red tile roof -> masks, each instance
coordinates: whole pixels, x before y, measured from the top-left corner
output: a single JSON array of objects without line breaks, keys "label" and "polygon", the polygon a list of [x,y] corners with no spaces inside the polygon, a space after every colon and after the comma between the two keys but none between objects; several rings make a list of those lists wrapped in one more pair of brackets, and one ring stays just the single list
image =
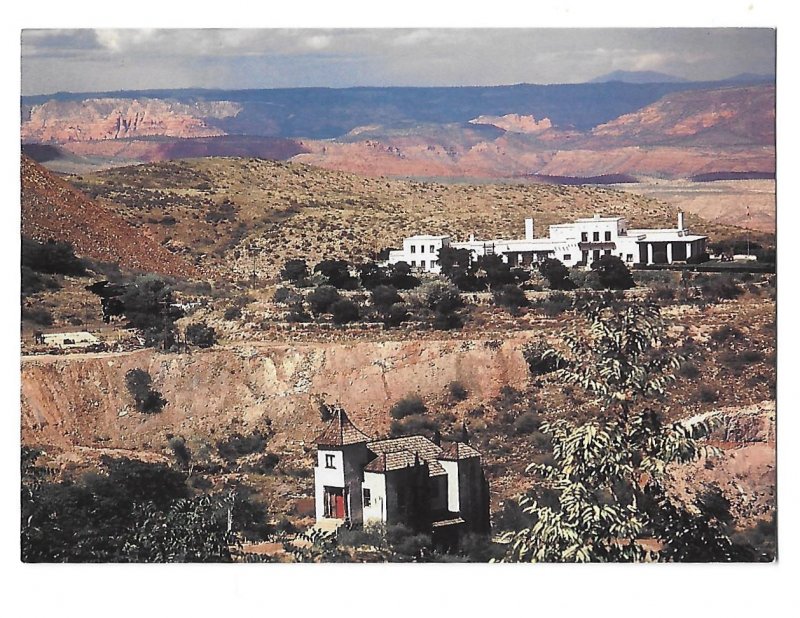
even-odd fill
[{"label": "red tile roof", "polygon": [[352,423],[344,410],[337,407],[334,413],[334,417],[324,431],[317,437],[316,442],[317,446],[344,446],[354,444],[369,442],[372,438],[361,431]]},{"label": "red tile roof", "polygon": [[[407,436],[398,438],[376,441],[367,444],[369,450],[380,456],[369,464],[375,463],[378,469],[364,468],[368,471],[381,472],[413,465],[417,455],[422,463],[427,463],[429,470],[429,476],[439,476],[447,473],[438,460],[443,450],[433,442],[422,436]],[[377,463],[379,459],[385,463]]]}]

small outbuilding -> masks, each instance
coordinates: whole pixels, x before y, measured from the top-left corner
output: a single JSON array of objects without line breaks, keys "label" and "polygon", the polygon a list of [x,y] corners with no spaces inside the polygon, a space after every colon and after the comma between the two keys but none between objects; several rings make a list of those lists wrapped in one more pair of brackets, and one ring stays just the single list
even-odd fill
[{"label": "small outbuilding", "polygon": [[348,523],[356,526],[375,524],[404,524],[417,531],[430,533],[443,539],[457,538],[463,532],[489,533],[490,529],[489,512],[489,485],[482,468],[480,453],[463,441],[437,444],[425,437],[417,435],[376,441],[356,427],[343,409],[337,409],[332,420],[317,440],[317,460],[315,468],[316,520],[320,523]]}]

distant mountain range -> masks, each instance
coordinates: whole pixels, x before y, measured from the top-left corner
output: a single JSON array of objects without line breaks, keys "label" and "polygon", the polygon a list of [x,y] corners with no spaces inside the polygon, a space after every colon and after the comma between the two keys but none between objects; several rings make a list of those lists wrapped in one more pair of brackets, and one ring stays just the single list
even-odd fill
[{"label": "distant mountain range", "polygon": [[[690,80],[661,72],[651,71],[631,71],[617,70],[592,79],[588,83],[620,82],[634,84],[670,83],[681,84],[695,83]],[[774,83],[776,76],[751,73],[742,73],[716,82],[720,84],[751,84]]]},{"label": "distant mountain range", "polygon": [[629,71],[617,70],[590,80],[589,83],[619,82],[640,84],[649,83],[686,83],[690,81],[686,79],[664,73],[653,71]]},{"label": "distant mountain range", "polygon": [[57,150],[25,149],[53,170],[74,172],[99,166],[190,157],[239,156],[296,161],[369,175],[472,177],[494,178],[533,175],[595,177],[617,174],[677,177],[721,173],[770,173],[774,171],[775,87],[766,76],[740,75],[723,82],[682,82],[655,72],[616,72],[600,78],[618,80],[579,84],[446,88],[311,88],[264,90],[182,90],[52,95],[48,97],[22,97],[21,136],[23,144],[57,145]]}]

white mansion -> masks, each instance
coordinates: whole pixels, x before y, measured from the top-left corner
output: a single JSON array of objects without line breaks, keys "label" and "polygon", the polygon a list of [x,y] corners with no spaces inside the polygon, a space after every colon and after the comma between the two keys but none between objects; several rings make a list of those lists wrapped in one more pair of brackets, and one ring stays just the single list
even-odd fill
[{"label": "white mansion", "polygon": [[556,258],[568,266],[589,265],[604,255],[615,255],[628,264],[667,264],[686,261],[705,252],[707,237],[690,233],[684,225],[683,213],[678,213],[677,228],[663,229],[630,229],[624,217],[603,217],[596,213],[593,217],[578,219],[574,222],[549,226],[549,238],[534,238],[534,223],[532,218],[525,219],[525,237],[521,239],[476,240],[472,235],[468,241],[452,242],[449,236],[419,235],[404,239],[402,250],[390,251],[388,263],[393,264],[403,261],[418,270],[434,273],[440,272],[438,253],[443,246],[470,250],[473,258],[495,253],[512,266],[529,266],[546,258]]}]

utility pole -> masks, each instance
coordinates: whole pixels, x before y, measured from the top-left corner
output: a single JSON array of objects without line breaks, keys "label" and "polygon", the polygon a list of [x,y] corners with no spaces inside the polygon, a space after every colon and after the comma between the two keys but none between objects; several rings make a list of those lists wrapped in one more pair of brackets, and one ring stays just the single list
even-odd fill
[{"label": "utility pole", "polygon": [[165,298],[158,302],[162,307],[163,329],[162,343],[162,347],[165,352],[167,351],[168,325],[167,317],[168,317],[169,302],[169,298]]},{"label": "utility pole", "polygon": [[750,251],[750,207],[749,202],[746,207],[746,211],[747,225],[746,224],[747,232],[747,255],[749,261]]},{"label": "utility pole", "polygon": [[254,289],[255,287],[257,277],[256,264],[256,259],[258,250],[254,242],[249,245],[249,249],[252,259],[251,287]]}]

